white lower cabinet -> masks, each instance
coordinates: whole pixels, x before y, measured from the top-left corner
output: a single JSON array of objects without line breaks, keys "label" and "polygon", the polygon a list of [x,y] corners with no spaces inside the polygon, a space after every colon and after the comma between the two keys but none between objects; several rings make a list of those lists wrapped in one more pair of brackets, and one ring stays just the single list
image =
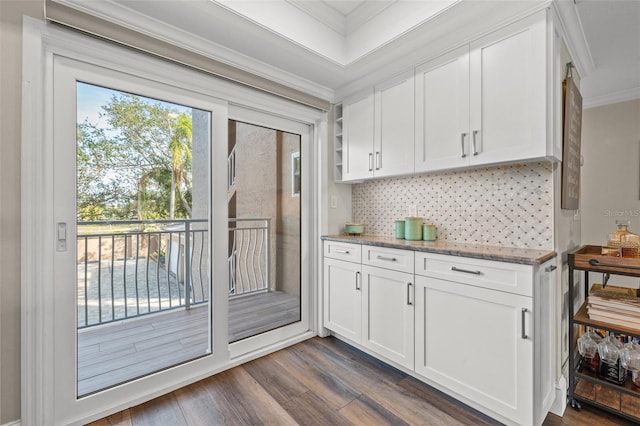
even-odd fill
[{"label": "white lower cabinet", "polygon": [[[506,424],[541,425],[555,399],[555,282],[554,278],[555,258],[541,265],[526,265],[457,256],[362,245],[326,247],[331,241],[325,241],[324,278],[324,326],[340,337],[357,344],[372,354],[397,364],[413,374],[465,403]],[[339,260],[349,255],[351,261]]]},{"label": "white lower cabinet", "polygon": [[362,303],[363,323],[362,345],[405,367],[413,369],[414,365],[414,328],[413,283],[414,275],[366,265],[362,267],[363,284],[362,289],[363,305]]},{"label": "white lower cabinet", "polygon": [[532,423],[533,395],[533,375],[532,298],[524,296],[486,289],[428,277],[416,276],[415,316],[416,320],[416,350],[415,371],[425,377],[478,404],[521,424]]},{"label": "white lower cabinet", "polygon": [[359,343],[361,342],[362,319],[361,286],[361,263],[354,263],[325,257],[324,262],[324,323],[325,327],[347,338]]}]

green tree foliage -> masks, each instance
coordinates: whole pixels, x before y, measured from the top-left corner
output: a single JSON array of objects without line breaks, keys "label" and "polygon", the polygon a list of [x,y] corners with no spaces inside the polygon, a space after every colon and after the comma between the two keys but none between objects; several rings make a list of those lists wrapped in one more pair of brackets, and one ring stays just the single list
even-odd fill
[{"label": "green tree foliage", "polygon": [[88,220],[187,218],[191,213],[192,122],[191,115],[171,108],[168,104],[157,102],[148,102],[137,96],[122,93],[114,96],[102,108],[101,116],[108,124],[107,128],[85,121],[77,125],[77,154],[78,220]]}]

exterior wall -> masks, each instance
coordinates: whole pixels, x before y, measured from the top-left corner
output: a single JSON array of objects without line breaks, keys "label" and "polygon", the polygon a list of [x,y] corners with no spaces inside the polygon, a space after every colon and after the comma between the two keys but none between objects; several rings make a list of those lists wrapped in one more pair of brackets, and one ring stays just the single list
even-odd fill
[{"label": "exterior wall", "polygon": [[[277,218],[277,201],[276,197],[277,179],[275,168],[277,158],[276,143],[276,131],[270,129],[240,122],[236,123],[236,218]],[[269,278],[270,286],[274,290],[277,257],[276,244],[275,224],[272,220],[270,238],[270,266],[271,274]]]},{"label": "exterior wall", "polygon": [[0,245],[0,425],[19,419],[21,414],[20,335],[21,276],[20,263],[20,207],[21,203],[20,188],[21,137],[22,35],[22,24],[23,14],[43,20],[43,2],[39,0],[2,0],[0,4],[0,94],[0,165]]},{"label": "exterior wall", "polygon": [[415,208],[419,217],[437,226],[437,238],[448,241],[540,249],[553,249],[553,210],[552,165],[548,163],[533,163],[411,176],[368,181],[353,186],[353,221],[364,224],[365,234],[394,236],[394,221],[412,215]]},{"label": "exterior wall", "polygon": [[301,238],[301,205],[301,196],[293,196],[292,187],[292,162],[291,157],[293,153],[300,152],[300,139],[299,135],[279,132],[278,151],[280,152],[279,159],[282,163],[280,169],[280,176],[277,195],[278,203],[277,244],[276,242],[278,256],[276,272],[276,288],[283,291],[292,296],[300,296],[301,272],[300,268]]}]

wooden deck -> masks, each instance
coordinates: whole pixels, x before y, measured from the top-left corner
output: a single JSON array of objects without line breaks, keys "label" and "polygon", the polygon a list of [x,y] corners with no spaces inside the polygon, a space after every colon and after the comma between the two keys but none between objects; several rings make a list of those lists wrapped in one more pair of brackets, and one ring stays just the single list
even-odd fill
[{"label": "wooden deck", "polygon": [[[207,306],[199,306],[186,310],[182,309],[154,314],[78,330],[78,395],[82,396],[206,355],[208,348]],[[300,320],[300,300],[281,292],[268,292],[231,299],[229,303],[229,341],[233,342],[251,336]]]}]

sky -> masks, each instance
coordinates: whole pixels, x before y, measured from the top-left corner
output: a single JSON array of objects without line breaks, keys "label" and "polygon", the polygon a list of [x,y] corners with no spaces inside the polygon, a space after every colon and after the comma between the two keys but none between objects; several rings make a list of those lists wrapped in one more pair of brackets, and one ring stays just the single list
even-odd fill
[{"label": "sky", "polygon": [[[107,129],[108,125],[106,119],[99,117],[102,111],[101,107],[107,104],[113,95],[121,94],[124,92],[82,82],[77,82],[77,123],[82,123],[86,119],[102,128]],[[139,96],[140,99],[151,104],[160,103],[180,113],[184,112],[190,114],[191,108],[176,104],[161,101],[149,98],[143,96]]]}]

